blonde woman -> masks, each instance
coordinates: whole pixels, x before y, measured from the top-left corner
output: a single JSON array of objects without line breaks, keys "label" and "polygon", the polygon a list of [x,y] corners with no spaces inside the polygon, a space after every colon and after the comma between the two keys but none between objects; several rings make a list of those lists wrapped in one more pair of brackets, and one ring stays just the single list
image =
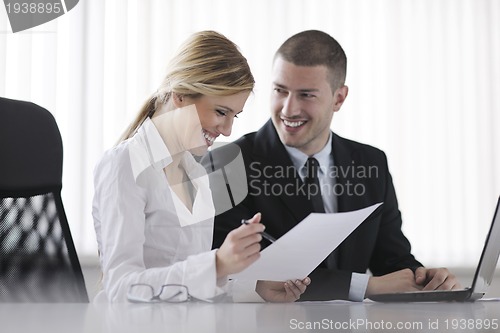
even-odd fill
[{"label": "blonde woman", "polygon": [[251,301],[258,300],[285,302],[297,300],[310,282],[309,277],[302,280],[282,282],[259,281],[247,284],[228,281],[227,276],[241,271],[259,258],[261,233],[264,229],[258,214],[252,218],[250,225],[244,225],[230,232],[219,249],[211,250],[214,210],[207,174],[192,156],[204,154],[218,136],[230,134],[234,118],[242,111],[245,103],[254,86],[254,80],[247,62],[235,44],[220,34],[212,31],[203,31],[192,35],[182,46],[169,65],[166,76],[160,87],[145,104],[122,138],[119,144],[105,153],[94,172],[95,193],[93,203],[93,214],[103,276],[103,288],[96,297],[95,301],[123,302],[128,300],[143,301],[182,301],[192,297],[208,300],[220,295],[229,295],[236,301]]}]

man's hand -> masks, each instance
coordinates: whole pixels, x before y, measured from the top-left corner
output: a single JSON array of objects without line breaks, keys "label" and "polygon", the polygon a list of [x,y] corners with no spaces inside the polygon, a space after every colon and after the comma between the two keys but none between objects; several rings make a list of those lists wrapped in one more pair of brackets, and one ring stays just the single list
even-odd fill
[{"label": "man's hand", "polygon": [[265,300],[271,302],[293,302],[299,299],[301,295],[305,292],[306,288],[311,282],[310,278],[308,277],[301,280],[297,280],[293,281],[289,280],[285,282],[265,281],[259,280],[256,285],[256,292]]},{"label": "man's hand", "polygon": [[423,267],[419,267],[415,272],[415,280],[418,285],[423,287],[423,290],[443,290],[462,289],[461,285],[458,280],[448,269],[444,268],[433,268],[427,269]]},{"label": "man's hand", "polygon": [[385,293],[404,292],[422,290],[422,285],[417,284],[415,276],[412,270],[408,269],[405,269],[388,274],[382,276],[372,277],[369,278],[368,284],[365,296],[369,297],[373,295]]}]

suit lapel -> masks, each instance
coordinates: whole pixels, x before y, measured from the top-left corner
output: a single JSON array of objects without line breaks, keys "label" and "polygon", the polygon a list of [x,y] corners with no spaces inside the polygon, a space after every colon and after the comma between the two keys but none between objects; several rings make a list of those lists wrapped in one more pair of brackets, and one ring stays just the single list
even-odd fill
[{"label": "suit lapel", "polygon": [[338,208],[339,212],[345,212],[358,209],[359,199],[357,195],[348,195],[348,190],[353,190],[353,184],[356,184],[354,179],[352,177],[352,168],[359,164],[356,160],[354,152],[350,149],[347,146],[339,136],[333,133],[332,144],[332,151],[334,159],[334,163],[336,170],[336,192],[342,194],[337,197]]},{"label": "suit lapel", "polygon": [[[353,186],[358,183],[359,179],[353,178],[353,168],[361,165],[361,161],[359,155],[356,150],[351,149],[344,139],[333,133],[332,146],[332,150],[337,177],[336,176],[337,191],[342,190],[342,194],[337,196],[338,212],[346,212],[359,209],[365,206],[363,197],[353,194]],[[350,256],[358,250],[362,240],[355,237],[347,237],[337,249],[338,257],[337,267],[340,269],[352,270],[350,263],[347,268],[344,264],[353,262]],[[347,193],[350,187],[351,194]]]},{"label": "suit lapel", "polygon": [[[293,188],[293,192],[291,196],[289,191],[278,196],[297,221],[292,224],[295,225],[307,216],[312,210],[309,202],[304,192],[298,190],[303,184],[292,163],[289,156],[280,140],[271,120],[268,121],[256,134],[254,149],[252,153],[254,161],[260,162],[260,168],[271,167],[267,170],[272,170],[272,174],[279,170],[283,170],[283,177],[268,177],[264,180],[268,181],[271,186],[275,186],[279,189],[288,189]],[[292,187],[289,186],[292,182]]]}]

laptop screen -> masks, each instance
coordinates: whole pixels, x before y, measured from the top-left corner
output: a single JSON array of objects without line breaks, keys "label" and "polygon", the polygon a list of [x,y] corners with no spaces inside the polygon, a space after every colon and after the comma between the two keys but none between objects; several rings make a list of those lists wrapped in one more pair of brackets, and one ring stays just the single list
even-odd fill
[{"label": "laptop screen", "polygon": [[491,226],[483,250],[478,268],[475,275],[472,290],[475,293],[485,293],[492,281],[497,264],[500,252],[500,199],[499,197]]}]

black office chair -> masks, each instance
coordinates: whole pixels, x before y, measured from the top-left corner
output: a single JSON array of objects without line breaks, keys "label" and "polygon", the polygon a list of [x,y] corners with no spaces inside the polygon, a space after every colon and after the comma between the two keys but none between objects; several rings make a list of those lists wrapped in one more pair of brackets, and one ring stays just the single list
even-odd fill
[{"label": "black office chair", "polygon": [[54,118],[50,112],[40,106],[27,102],[0,98],[0,302],[71,302],[80,303],[89,301],[80,265],[73,242],[61,198],[63,150],[61,136]]}]

